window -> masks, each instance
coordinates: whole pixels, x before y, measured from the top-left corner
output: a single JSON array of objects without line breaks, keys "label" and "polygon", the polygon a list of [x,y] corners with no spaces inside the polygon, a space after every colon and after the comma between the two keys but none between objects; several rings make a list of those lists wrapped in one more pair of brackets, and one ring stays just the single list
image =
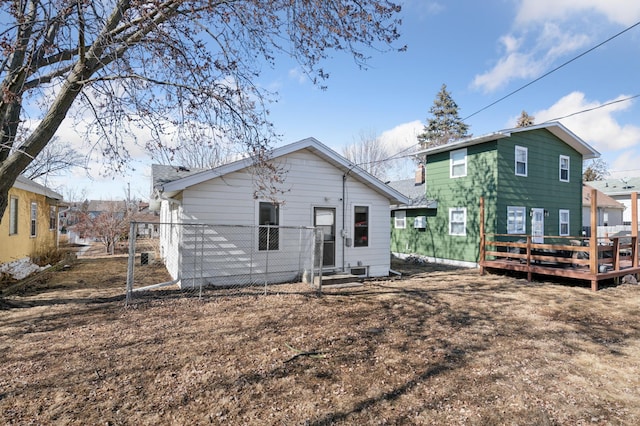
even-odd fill
[{"label": "window", "polygon": [[528,149],[525,147],[515,146],[515,174],[518,176],[527,176],[527,165]]},{"label": "window", "polygon": [[559,173],[559,177],[560,181],[565,182],[569,182],[570,157],[562,155],[561,154],[559,161],[559,166],[560,170]]},{"label": "window", "polygon": [[507,206],[507,234],[526,234],[525,223],[525,207],[521,207]]},{"label": "window", "polygon": [[568,236],[569,234],[570,212],[571,211],[562,209],[560,210],[559,211],[559,232],[560,236]]},{"label": "window", "polygon": [[30,217],[30,234],[31,238],[36,236],[37,224],[37,203],[35,202],[31,202]]},{"label": "window", "polygon": [[394,225],[395,229],[405,229],[406,227],[406,211],[396,211],[395,214]]},{"label": "window", "polygon": [[355,206],[354,211],[354,247],[368,247],[368,217],[369,207],[365,206]]},{"label": "window", "polygon": [[271,202],[259,202],[259,250],[279,250],[279,205]]},{"label": "window", "polygon": [[9,235],[14,235],[18,233],[18,198],[12,196],[10,199],[10,214]]},{"label": "window", "polygon": [[55,206],[50,206],[49,223],[49,229],[54,231],[57,227],[57,211]]},{"label": "window", "polygon": [[467,149],[459,149],[461,150],[451,151],[450,154],[450,177],[453,178],[463,177],[467,175]]},{"label": "window", "polygon": [[449,208],[449,234],[459,236],[466,236],[466,208]]}]

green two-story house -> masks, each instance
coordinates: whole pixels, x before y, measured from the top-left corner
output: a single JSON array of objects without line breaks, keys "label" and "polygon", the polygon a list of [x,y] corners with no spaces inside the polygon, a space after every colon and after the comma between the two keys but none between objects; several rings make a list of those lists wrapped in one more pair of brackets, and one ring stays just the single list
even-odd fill
[{"label": "green two-story house", "polygon": [[[599,153],[560,123],[552,122],[528,127],[510,129],[478,137],[472,137],[422,151],[416,154],[424,166],[424,197],[409,205],[392,206],[392,227],[391,250],[396,253],[421,255],[432,261],[472,266],[477,264],[480,250],[480,198],[484,197],[486,233],[513,234],[515,238],[530,234],[534,242],[542,242],[556,236],[580,235],[582,224],[582,160],[597,158]],[[419,187],[420,181],[415,181],[414,188]]]}]

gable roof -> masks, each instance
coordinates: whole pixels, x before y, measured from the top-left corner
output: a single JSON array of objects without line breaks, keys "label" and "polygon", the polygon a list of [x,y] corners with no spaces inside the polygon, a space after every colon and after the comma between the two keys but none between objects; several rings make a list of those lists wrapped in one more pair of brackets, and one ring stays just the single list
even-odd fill
[{"label": "gable roof", "polygon": [[62,195],[50,189],[45,186],[38,183],[21,175],[19,175],[13,185],[15,188],[46,196],[51,199],[60,201],[64,198]]},{"label": "gable roof", "polygon": [[409,202],[398,206],[403,209],[432,208],[437,208],[437,201],[433,200],[428,200],[426,196],[426,185],[424,182],[420,183],[416,183],[414,178],[389,182],[389,186],[395,189],[409,198]]},{"label": "gable roof", "polygon": [[573,148],[582,155],[585,160],[599,157],[601,154],[559,122],[550,122],[541,124],[504,130],[476,137],[466,138],[443,145],[419,151],[414,155],[426,155],[449,151],[509,137],[513,134],[521,133],[541,129],[546,129],[565,143]]},{"label": "gable roof", "polygon": [[591,188],[596,189],[597,207],[602,208],[623,209],[626,207],[621,203],[595,188],[589,184],[583,184],[583,206],[591,206]]},{"label": "gable roof", "polygon": [[[392,188],[358,166],[348,160],[314,138],[311,137],[271,150],[269,158],[273,160],[301,150],[308,150],[343,172],[394,202],[402,204],[410,202],[408,198],[397,190]],[[154,191],[174,194],[194,185],[244,169],[251,166],[253,162],[251,158],[246,158],[211,169],[201,170],[184,170],[169,166],[152,165],[152,170]]]}]

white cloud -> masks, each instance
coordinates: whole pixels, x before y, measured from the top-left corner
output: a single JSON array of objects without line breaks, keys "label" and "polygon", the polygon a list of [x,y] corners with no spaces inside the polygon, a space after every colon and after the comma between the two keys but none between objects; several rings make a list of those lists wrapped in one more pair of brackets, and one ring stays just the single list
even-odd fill
[{"label": "white cloud", "polygon": [[608,177],[613,178],[636,177],[640,176],[640,151],[637,149],[633,149],[629,150],[626,150],[616,155],[603,156],[609,167],[610,173]]},{"label": "white cloud", "polygon": [[621,95],[614,99],[601,102],[587,100],[583,92],[573,92],[560,99],[548,109],[540,111],[534,113],[536,123],[540,123],[569,115],[583,110],[599,108],[591,111],[560,119],[563,124],[601,153],[610,152],[628,148],[640,144],[640,127],[630,124],[621,124],[614,118],[614,114],[619,111],[623,111],[631,107],[631,101],[617,103],[605,107],[597,108],[604,104],[626,98],[626,95]]},{"label": "white cloud", "polygon": [[380,139],[389,150],[390,152],[394,154],[398,152],[406,150],[412,146],[417,146],[418,142],[417,139],[417,135],[422,132],[424,125],[421,121],[417,120],[405,123],[398,125],[391,129],[385,131],[380,134]]},{"label": "white cloud", "polygon": [[535,60],[531,54],[527,54],[516,52],[511,52],[499,59],[497,63],[491,70],[479,75],[476,75],[472,83],[472,87],[480,89],[486,92],[492,92],[504,86],[514,79],[519,78],[524,79],[533,78],[539,75],[544,68],[545,65]]},{"label": "white cloud", "polygon": [[309,78],[299,67],[295,67],[295,68],[290,69],[288,73],[289,78],[296,81],[300,84],[303,84],[307,82]]},{"label": "white cloud", "polygon": [[543,74],[560,57],[584,47],[589,44],[590,38],[584,34],[575,34],[563,31],[558,25],[551,23],[545,23],[539,31],[536,38],[535,42],[528,41],[525,34],[520,37],[510,34],[501,37],[499,41],[503,45],[504,51],[503,55],[492,69],[482,74],[476,75],[472,83],[472,87],[488,92],[492,92],[503,87],[514,79],[531,80]]},{"label": "white cloud", "polygon": [[403,12],[418,16],[420,20],[424,20],[428,17],[436,15],[442,12],[446,9],[445,3],[440,1],[411,0],[410,0],[405,0],[402,6]]},{"label": "white cloud", "polygon": [[400,124],[391,129],[382,132],[379,137],[392,156],[398,154],[399,158],[391,163],[386,175],[392,180],[399,180],[411,177],[415,171],[415,163],[413,159],[407,156],[412,150],[418,147],[417,135],[422,132],[424,125],[421,121],[417,120]]},{"label": "white cloud", "polygon": [[640,2],[624,0],[521,0],[517,10],[512,33],[502,36],[499,41],[503,48],[501,55],[491,69],[475,76],[471,86],[488,93],[500,89],[515,79],[530,80],[538,77],[558,64],[557,60],[579,52],[595,42],[596,29],[602,28],[604,19],[617,26],[628,26],[637,22],[640,18]]},{"label": "white cloud", "polygon": [[625,0],[522,0],[516,18],[516,24],[525,24],[539,22],[547,22],[553,20],[565,20],[591,11],[603,15],[611,22],[622,25],[630,25],[636,22],[640,19],[640,2]]}]

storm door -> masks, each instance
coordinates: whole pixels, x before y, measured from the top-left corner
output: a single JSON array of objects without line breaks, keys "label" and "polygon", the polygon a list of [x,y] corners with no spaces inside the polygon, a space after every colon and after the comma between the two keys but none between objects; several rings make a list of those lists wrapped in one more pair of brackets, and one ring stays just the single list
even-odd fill
[{"label": "storm door", "polygon": [[532,243],[544,243],[544,209],[540,208],[531,208],[531,227]]},{"label": "storm door", "polygon": [[322,230],[323,232],[323,267],[331,267],[335,266],[335,244],[336,240],[335,229],[335,224],[336,208],[330,208],[316,207],[314,210],[314,226]]}]

